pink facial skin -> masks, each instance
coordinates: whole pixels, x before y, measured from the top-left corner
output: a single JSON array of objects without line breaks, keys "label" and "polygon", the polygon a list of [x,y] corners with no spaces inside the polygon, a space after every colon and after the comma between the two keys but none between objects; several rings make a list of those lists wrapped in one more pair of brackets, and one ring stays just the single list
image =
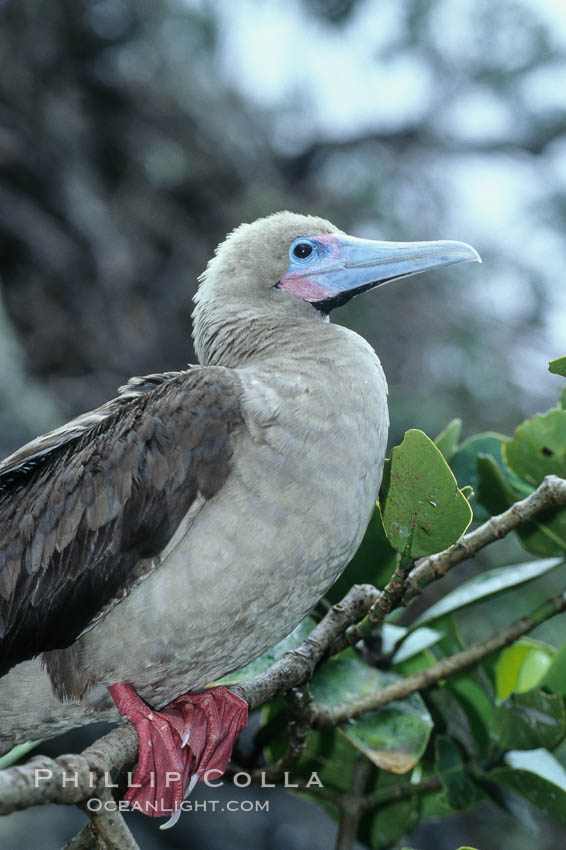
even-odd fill
[{"label": "pink facial skin", "polygon": [[278,288],[283,291],[287,292],[310,302],[314,302],[323,300],[328,297],[329,292],[317,282],[316,278],[308,277],[297,277],[289,275],[284,275]]}]

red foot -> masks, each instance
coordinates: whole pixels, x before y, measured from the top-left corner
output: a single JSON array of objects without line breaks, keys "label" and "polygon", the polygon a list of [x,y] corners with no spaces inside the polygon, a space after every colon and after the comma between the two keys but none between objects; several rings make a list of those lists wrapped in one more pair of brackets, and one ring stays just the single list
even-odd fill
[{"label": "red foot", "polygon": [[179,812],[188,785],[191,788],[211,770],[210,778],[216,780],[227,768],[235,740],[247,722],[247,703],[224,687],[216,687],[200,693],[182,695],[160,711],[153,711],[126,682],[109,686],[109,691],[120,713],[135,725],[139,738],[139,759],[133,782],[124,797],[131,807],[150,816],[164,816]]}]

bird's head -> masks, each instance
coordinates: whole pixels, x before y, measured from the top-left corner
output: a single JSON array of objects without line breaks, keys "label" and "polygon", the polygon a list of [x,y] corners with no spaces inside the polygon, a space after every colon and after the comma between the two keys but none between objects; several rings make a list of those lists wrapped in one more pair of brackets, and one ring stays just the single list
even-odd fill
[{"label": "bird's head", "polygon": [[439,267],[467,261],[481,261],[478,252],[466,243],[453,241],[399,243],[367,240],[349,236],[324,219],[285,211],[238,226],[218,247],[201,277],[193,314],[195,346],[201,362],[210,362],[210,340],[218,336],[227,325],[267,314],[275,319],[302,317],[315,321],[326,320],[331,310],[344,304],[356,295],[390,281]]}]

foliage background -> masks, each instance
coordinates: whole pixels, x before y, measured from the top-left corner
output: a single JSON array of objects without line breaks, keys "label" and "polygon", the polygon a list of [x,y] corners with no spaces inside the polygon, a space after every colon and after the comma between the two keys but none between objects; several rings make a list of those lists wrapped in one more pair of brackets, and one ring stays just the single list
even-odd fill
[{"label": "foliage background", "polygon": [[[34,435],[109,398],[129,375],[180,368],[195,358],[188,342],[190,302],[199,275],[217,242],[237,223],[284,208],[325,215],[355,235],[396,240],[450,238],[471,242],[483,255],[484,267],[468,266],[403,282],[352,303],[334,318],[366,335],[383,359],[391,390],[392,442],[399,443],[406,427],[418,427],[433,436],[455,415],[463,417],[465,435],[487,428],[510,433],[523,417],[554,404],[561,382],[546,373],[547,360],[564,353],[566,169],[566,15],[559,0],[291,0],[0,0],[0,447],[5,454]],[[317,810],[286,795],[272,794],[272,814],[195,817],[164,837],[142,823],[144,847],[182,847],[189,839],[209,850],[244,842],[247,846],[328,847],[335,829]],[[489,808],[441,825],[428,825],[411,839],[415,846],[451,850],[460,843],[526,849],[534,840],[506,817]],[[3,847],[59,847],[79,814],[58,809],[51,815],[30,811],[0,824]],[[504,613],[485,602],[462,619],[465,637],[482,638]],[[545,579],[512,596],[506,620],[545,597],[556,579]],[[566,836],[556,826],[542,823],[537,845],[551,848]],[[504,563],[519,552],[512,542],[495,546],[491,562]],[[460,571],[458,578],[486,565],[485,558]],[[544,639],[557,621],[534,635]]]}]

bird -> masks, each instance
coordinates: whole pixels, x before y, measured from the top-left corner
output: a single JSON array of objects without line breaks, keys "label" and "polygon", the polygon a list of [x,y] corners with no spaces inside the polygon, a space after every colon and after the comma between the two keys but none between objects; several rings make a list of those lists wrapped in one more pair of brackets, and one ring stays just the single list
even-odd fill
[{"label": "bird", "polygon": [[[388,242],[351,237],[323,218],[284,211],[238,226],[221,242],[200,278],[192,316],[194,345],[199,363],[184,370],[131,378],[112,400],[23,446],[0,464],[0,752],[22,741],[47,737],[96,720],[131,719],[138,732],[141,750],[130,803],[152,803],[151,815],[177,814],[184,796],[211,766],[221,772],[227,767],[234,741],[247,721],[247,703],[226,688],[206,686],[245,665],[282,639],[303,619],[343,571],[358,548],[375,508],[386,450],[389,422],[386,380],[377,354],[361,335],[329,320],[331,311],[383,283],[455,263],[481,260],[476,250],[462,241]],[[172,788],[163,788],[166,770],[179,772]],[[151,789],[148,775],[159,773]]]}]

